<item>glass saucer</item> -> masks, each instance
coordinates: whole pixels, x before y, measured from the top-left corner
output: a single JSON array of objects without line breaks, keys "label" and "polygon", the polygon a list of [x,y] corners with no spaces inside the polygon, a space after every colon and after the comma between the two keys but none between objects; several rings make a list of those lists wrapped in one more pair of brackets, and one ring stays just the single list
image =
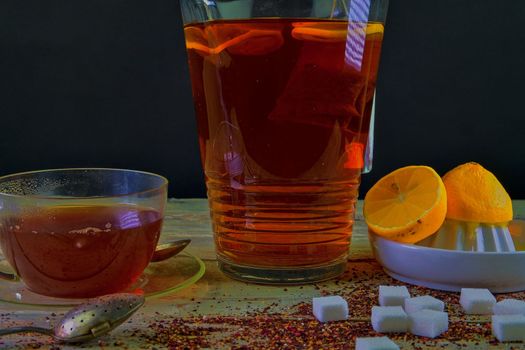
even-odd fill
[{"label": "glass saucer", "polygon": [[[164,261],[154,263],[150,263],[136,283],[123,292],[143,292],[147,299],[162,296],[179,291],[197,282],[204,274],[205,270],[205,266],[201,259],[193,255],[186,253],[182,253]],[[56,298],[37,294],[29,290],[21,280],[15,281],[6,281],[0,280],[0,302],[4,302],[21,305],[45,307],[70,307],[84,302],[88,299],[74,299]],[[5,272],[12,271],[6,260],[0,257],[0,270]]]}]

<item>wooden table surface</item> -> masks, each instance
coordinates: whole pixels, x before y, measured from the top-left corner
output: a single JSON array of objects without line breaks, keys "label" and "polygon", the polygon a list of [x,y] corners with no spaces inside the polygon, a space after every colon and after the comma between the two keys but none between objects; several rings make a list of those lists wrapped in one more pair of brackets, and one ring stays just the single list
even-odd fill
[{"label": "wooden table surface", "polygon": [[[56,344],[47,337],[34,334],[13,335],[0,338],[0,349],[40,348],[45,349],[72,349],[76,348],[113,349],[220,348],[303,349],[354,349],[355,336],[379,336],[371,328],[369,318],[371,307],[377,303],[377,289],[380,284],[402,284],[388,277],[372,257],[365,226],[361,214],[362,202],[358,204],[356,224],[354,228],[348,271],[339,279],[312,285],[281,287],[247,284],[227,278],[217,269],[206,199],[171,199],[168,205],[162,239],[179,238],[191,238],[192,242],[187,251],[201,258],[206,266],[205,275],[195,284],[183,290],[166,296],[148,299],[144,307],[140,310],[126,323],[101,339],[77,346]],[[489,317],[464,316],[458,304],[458,293],[436,292],[420,287],[407,285],[413,296],[432,293],[446,302],[451,322],[449,331],[437,339],[429,339],[402,334],[389,336],[403,349],[425,349],[429,348],[454,349],[525,349],[525,344],[519,343],[498,344],[491,335]],[[68,310],[62,307],[57,309],[28,307],[0,302],[0,323],[2,327],[31,324],[38,326],[50,327]],[[323,324],[316,321],[311,314],[311,297],[334,294],[341,295],[349,301],[350,317],[348,321]],[[515,216],[523,217],[525,213],[525,201],[514,201]],[[525,293],[512,293],[511,297],[525,299]],[[499,300],[510,295],[497,295]]]}]

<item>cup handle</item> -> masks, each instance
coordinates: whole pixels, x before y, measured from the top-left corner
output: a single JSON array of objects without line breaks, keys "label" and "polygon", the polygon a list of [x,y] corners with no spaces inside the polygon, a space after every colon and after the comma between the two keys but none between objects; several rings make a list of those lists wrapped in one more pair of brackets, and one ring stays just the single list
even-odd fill
[{"label": "cup handle", "polygon": [[[4,280],[14,282],[19,281],[19,277],[16,274],[9,272],[10,268],[10,265],[8,271],[3,271],[0,268],[0,280]],[[2,255],[0,253],[0,262],[4,261],[5,262]]]},{"label": "cup handle", "polygon": [[18,281],[19,279],[17,275],[10,273],[8,273],[0,271],[0,279],[3,280],[14,282]]}]

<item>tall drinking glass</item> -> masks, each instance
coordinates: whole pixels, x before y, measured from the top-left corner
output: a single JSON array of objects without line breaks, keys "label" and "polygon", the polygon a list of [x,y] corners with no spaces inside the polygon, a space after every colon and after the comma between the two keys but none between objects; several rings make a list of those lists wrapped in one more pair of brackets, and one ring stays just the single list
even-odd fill
[{"label": "tall drinking glass", "polygon": [[222,271],[233,278],[260,283],[292,284],[317,281],[334,277],[345,271],[351,237],[354,211],[362,170],[370,167],[371,149],[369,130],[388,0],[181,0],[184,28],[198,128],[201,154],[205,175],[219,265]]}]

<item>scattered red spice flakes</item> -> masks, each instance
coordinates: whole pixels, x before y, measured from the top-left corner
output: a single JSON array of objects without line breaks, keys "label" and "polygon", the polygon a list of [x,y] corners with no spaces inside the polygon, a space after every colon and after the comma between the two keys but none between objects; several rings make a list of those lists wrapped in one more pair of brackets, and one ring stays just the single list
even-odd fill
[{"label": "scattered red spice flakes", "polygon": [[295,349],[299,348],[313,349],[330,344],[333,349],[352,349],[356,336],[370,336],[377,335],[371,328],[367,322],[343,322],[321,323],[314,319],[307,319],[284,317],[278,314],[269,314],[265,315],[254,315],[243,317],[226,317],[218,316],[208,317],[204,316],[166,321],[155,322],[151,325],[154,335],[145,336],[152,343],[159,343],[170,348],[179,348],[196,349],[204,347],[217,348],[226,347],[234,349]]},{"label": "scattered red spice flakes", "polygon": [[[340,322],[320,323],[312,315],[311,300],[304,300],[281,312],[272,312],[278,305],[265,306],[258,311],[240,316],[199,316],[180,318],[165,316],[163,321],[154,321],[150,326],[150,333],[142,336],[151,344],[159,344],[174,349],[224,348],[239,349],[354,349],[356,337],[377,336],[383,335],[373,331],[370,322],[371,307],[378,304],[378,285],[405,285],[383,274],[379,265],[373,262],[361,262],[356,266],[351,266],[343,276],[332,283],[318,284],[314,286],[317,295],[340,295],[348,301],[350,306],[349,320]],[[420,337],[409,334],[388,334],[394,341],[413,349],[420,349],[432,347],[443,348],[460,348],[472,345],[486,347],[497,342],[491,333],[490,317],[465,315],[459,303],[459,293],[442,292],[415,286],[407,286],[412,296],[429,295],[445,301],[450,320],[449,330],[441,336],[435,339]],[[497,296],[499,300],[508,297],[525,300],[525,292]],[[293,289],[288,287],[288,292],[292,293]]]},{"label": "scattered red spice flakes", "polygon": [[[320,348],[341,349],[354,349],[356,337],[370,337],[383,335],[372,330],[368,319],[361,320],[353,319],[339,322],[321,323],[311,317],[294,317],[290,315],[276,314],[253,314],[242,317],[228,316],[215,316],[211,317],[201,316],[186,318],[174,318],[152,323],[150,327],[153,333],[144,336],[150,344],[161,344],[172,349],[228,348],[237,349],[316,349]],[[494,339],[491,334],[490,324],[473,322],[461,319],[451,321],[449,330],[436,340],[407,334],[388,334],[390,338],[402,344],[410,344],[415,348],[423,344],[427,347],[445,347],[452,344],[455,348],[465,346],[469,344],[492,343]]]},{"label": "scattered red spice flakes", "polygon": [[212,333],[224,331],[224,327],[220,327],[208,325],[207,317],[203,316],[199,318],[185,319],[176,318],[168,319],[164,321],[157,321],[148,327],[153,329],[153,334],[146,334],[142,336],[149,342],[155,344],[161,344],[174,348],[197,349],[204,347],[212,347],[208,338]]}]

